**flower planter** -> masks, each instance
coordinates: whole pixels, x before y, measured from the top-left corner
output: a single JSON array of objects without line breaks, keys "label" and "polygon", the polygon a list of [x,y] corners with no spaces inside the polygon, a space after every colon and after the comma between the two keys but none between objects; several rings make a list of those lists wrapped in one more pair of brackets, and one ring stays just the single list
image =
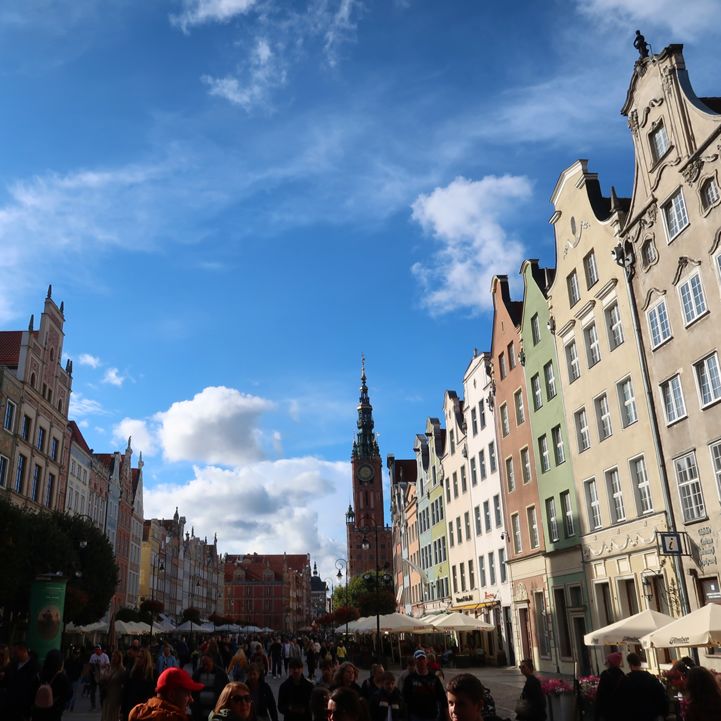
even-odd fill
[{"label": "flower planter", "polygon": [[574,721],[576,708],[576,697],[571,693],[562,693],[560,694],[550,694],[547,696],[548,716],[548,721]]}]

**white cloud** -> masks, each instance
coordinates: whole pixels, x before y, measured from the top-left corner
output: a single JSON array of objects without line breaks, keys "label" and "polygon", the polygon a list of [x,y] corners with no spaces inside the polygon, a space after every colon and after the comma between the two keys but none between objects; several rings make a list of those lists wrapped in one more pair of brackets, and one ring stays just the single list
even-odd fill
[{"label": "white cloud", "polygon": [[94,369],[98,368],[101,364],[101,361],[99,357],[90,354],[84,353],[78,357],[78,363],[81,365],[88,366]]},{"label": "white cloud", "polygon": [[126,417],[113,427],[112,434],[112,439],[115,444],[122,445],[123,449],[128,438],[132,436],[132,448],[137,451],[141,451],[145,456],[152,456],[156,454],[157,450],[157,437],[145,421]]},{"label": "white cloud", "polygon": [[506,273],[519,267],[524,255],[523,245],[508,235],[500,222],[531,196],[531,185],[527,177],[507,176],[487,176],[475,182],[459,176],[446,187],[437,187],[431,194],[418,196],[412,207],[412,218],[421,225],[422,229],[440,242],[440,246],[427,261],[418,262],[411,268],[424,289],[423,304],[433,316],[464,308],[474,311],[489,308],[492,301],[489,291],[491,277],[496,273]]},{"label": "white cloud", "polygon": [[79,391],[73,390],[70,398],[69,413],[69,418],[79,418],[90,415],[102,415],[106,413],[101,404],[95,400],[87,398]]},{"label": "white cloud", "polygon": [[108,384],[113,385],[121,388],[127,377],[120,374],[119,369],[112,367],[108,368],[103,377],[102,382]]},{"label": "white cloud", "polygon": [[340,45],[355,38],[357,23],[353,18],[354,10],[359,10],[363,5],[355,0],[340,0],[337,10],[326,20],[327,26],[324,35],[324,51],[329,65],[336,66],[338,62],[338,54]]},{"label": "white cloud", "polygon": [[181,0],[182,10],[177,14],[170,14],[171,23],[181,28],[183,32],[187,33],[191,27],[212,23],[226,23],[238,16],[248,14],[257,4],[257,0]]}]

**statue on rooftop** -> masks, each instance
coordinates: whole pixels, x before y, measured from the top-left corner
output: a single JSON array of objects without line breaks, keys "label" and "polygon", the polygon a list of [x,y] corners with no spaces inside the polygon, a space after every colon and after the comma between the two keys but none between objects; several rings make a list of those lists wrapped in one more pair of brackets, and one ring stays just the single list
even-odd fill
[{"label": "statue on rooftop", "polygon": [[636,36],[633,43],[634,47],[639,51],[640,58],[647,58],[649,54],[649,44],[645,41],[645,37],[641,34],[640,30],[636,30]]}]

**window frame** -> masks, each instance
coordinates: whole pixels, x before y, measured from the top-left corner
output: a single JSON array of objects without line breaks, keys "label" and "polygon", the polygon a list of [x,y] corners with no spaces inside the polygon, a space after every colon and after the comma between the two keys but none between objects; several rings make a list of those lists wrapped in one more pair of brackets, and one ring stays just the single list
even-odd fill
[{"label": "window frame", "polygon": [[[695,378],[700,408],[703,410],[717,403],[721,398],[721,365],[719,362],[718,352],[714,351],[693,364]],[[715,378],[712,377],[713,373],[709,372],[709,361],[715,361]],[[707,401],[704,398],[704,388],[706,385],[711,395]],[[702,379],[702,373],[705,375]]]},{"label": "window frame", "polygon": [[583,258],[584,273],[586,278],[586,285],[587,289],[591,289],[599,280],[598,269],[594,251],[592,248]]},{"label": "window frame", "polygon": [[560,541],[560,534],[555,498],[552,496],[546,499],[546,513],[548,528],[549,540],[554,543]]},{"label": "window frame", "polygon": [[569,383],[570,384],[574,382],[580,378],[580,359],[575,338],[572,338],[569,342],[564,345],[564,349],[566,358]]},{"label": "window frame", "polygon": [[[623,323],[618,302],[617,300],[607,306],[604,310],[604,316],[606,320],[606,324],[609,343],[609,349],[611,352],[624,343],[625,339],[623,331]],[[612,318],[615,310],[616,319]]]},{"label": "window frame", "polygon": [[509,494],[510,493],[514,492],[516,487],[515,476],[515,471],[513,461],[513,456],[511,455],[504,459],[504,465],[506,477],[506,483]]},{"label": "window frame", "polygon": [[510,421],[508,413],[508,408],[507,403],[504,402],[499,409],[499,416],[502,434],[502,437],[507,437],[510,433]]},{"label": "window frame", "polygon": [[609,504],[612,522],[615,524],[621,523],[627,520],[623,495],[623,491],[621,478],[618,467],[615,466],[604,471],[604,475],[606,482]]},{"label": "window frame", "polygon": [[536,373],[531,378],[531,386],[533,402],[534,411],[538,411],[543,405],[543,396],[540,378],[540,374]]},{"label": "window frame", "polygon": [[519,457],[522,474],[522,481],[524,485],[529,483],[532,478],[532,471],[529,446],[524,446],[519,451]]},{"label": "window frame", "polygon": [[[667,130],[663,120],[659,120],[651,129],[648,135],[649,146],[653,162],[652,167],[659,163],[671,149],[671,145]],[[657,139],[661,139],[662,143],[656,143]]]},{"label": "window frame", "polygon": [[[666,425],[669,426],[686,418],[687,412],[681,379],[681,374],[677,372],[664,381],[659,384],[659,391],[661,395],[661,400],[664,411],[664,416],[666,421]],[[673,401],[673,408],[676,414],[672,419],[669,413],[670,406],[668,401]],[[667,395],[666,388],[673,392]],[[679,407],[679,399],[680,401],[680,410]],[[679,391],[676,394],[675,390]]]},{"label": "window frame", "polygon": [[[576,430],[577,444],[579,454],[591,448],[590,433],[585,405],[574,413],[574,421]],[[582,415],[583,420],[580,419]]]},{"label": "window frame", "polygon": [[598,487],[595,477],[584,480],[584,487],[586,499],[590,530],[597,530],[603,528],[603,522],[600,501],[598,494]]},{"label": "window frame", "polygon": [[[673,242],[690,224],[687,208],[683,194],[683,189],[679,186],[668,198],[661,206],[662,213],[667,240],[667,244]],[[672,222],[675,228],[677,222],[682,219],[686,222],[678,226],[674,232],[672,228]],[[680,205],[676,202],[680,198]]]},{"label": "window frame", "polygon": [[584,343],[586,350],[588,368],[591,368],[601,361],[600,339],[595,321],[592,321],[583,328]]},{"label": "window frame", "polygon": [[[646,311],[646,316],[651,344],[651,349],[655,350],[673,338],[673,331],[671,325],[665,298],[662,298]],[[658,329],[658,333],[654,333],[654,327]],[[667,334],[663,333],[665,327]],[[661,315],[661,309],[664,309]],[[655,340],[658,336],[658,341]]]},{"label": "window frame", "polygon": [[511,514],[511,534],[512,536],[514,553],[517,555],[523,552],[521,529],[519,513]]},{"label": "window frame", "polygon": [[550,457],[547,435],[543,434],[538,437],[539,459],[542,474],[551,470]]},{"label": "window frame", "polygon": [[[631,377],[630,375],[616,383],[620,411],[622,420],[622,427],[626,428],[638,421],[638,411]],[[630,388],[630,396],[626,397],[626,387]],[[630,408],[633,412],[628,412]]]},{"label": "window frame", "polygon": [[[708,304],[705,297],[705,293],[701,276],[700,269],[686,275],[684,280],[678,284],[678,291],[681,313],[684,323],[684,327],[689,327],[709,313]],[[684,289],[689,288],[687,299],[684,299]],[[686,312],[688,307],[694,314],[690,317]],[[698,285],[694,288],[690,286],[695,280]],[[703,307],[698,306],[699,297]]]},{"label": "window frame", "polygon": [[[704,212],[707,212],[718,204],[721,200],[721,190],[715,176],[709,176],[699,185],[699,193],[701,201],[701,205]],[[708,188],[715,188],[715,197],[707,199],[705,191]]]},{"label": "window frame", "polygon": [[569,307],[572,308],[580,301],[581,294],[580,293],[580,287],[578,281],[578,277],[576,269],[574,269],[566,276],[566,281],[569,303]]},{"label": "window frame", "polygon": [[514,404],[516,420],[516,425],[519,426],[525,422],[525,407],[523,399],[523,392],[520,387],[514,394]]},{"label": "window frame", "polygon": [[566,461],[565,454],[565,448],[561,426],[560,424],[555,426],[551,429],[551,433],[554,450],[554,457],[555,465],[558,466],[562,464]]},{"label": "window frame", "polygon": [[15,420],[17,416],[17,404],[8,398],[5,404],[5,410],[3,416],[3,429],[11,433],[14,433]]},{"label": "window frame", "polygon": [[553,362],[552,360],[543,365],[544,383],[546,391],[546,396],[549,401],[557,395],[557,390]]},{"label": "window frame", "polygon": [[[685,523],[691,523],[696,521],[703,520],[707,517],[706,507],[703,495],[703,490],[696,460],[695,450],[673,458],[673,465],[683,518]],[[679,474],[689,471],[692,467],[695,472],[695,478],[689,478],[682,481]],[[691,465],[687,464],[685,469],[679,469],[679,463],[687,460],[691,460]],[[687,510],[692,510],[695,508],[694,514],[687,513]],[[700,504],[696,501],[694,501],[694,497],[700,500]],[[688,500],[694,506],[686,504]],[[687,493],[686,488],[690,489]]]},{"label": "window frame", "polygon": [[541,337],[540,324],[540,320],[537,312],[531,318],[530,324],[531,328],[532,342],[534,346],[539,345]]},{"label": "window frame", "polygon": [[564,519],[564,529],[565,537],[568,538],[575,536],[575,525],[573,515],[573,508],[572,508],[570,491],[564,491],[560,493],[561,508]]},{"label": "window frame", "polygon": [[[596,414],[599,442],[602,442],[613,435],[613,427],[611,417],[610,405],[607,394],[605,392],[594,398],[594,403]],[[606,428],[606,421],[607,419],[608,432],[605,432]],[[602,406],[605,405],[605,413]]]},{"label": "window frame", "polygon": [[529,532],[529,540],[530,548],[534,549],[540,547],[540,538],[538,526],[538,521],[535,504],[526,508],[526,512]]},{"label": "window frame", "polygon": [[[645,456],[642,454],[629,459],[629,470],[633,481],[634,491],[636,498],[637,513],[639,517],[650,514],[654,512],[651,487],[645,462]],[[642,469],[642,473],[638,473],[639,464]]]}]

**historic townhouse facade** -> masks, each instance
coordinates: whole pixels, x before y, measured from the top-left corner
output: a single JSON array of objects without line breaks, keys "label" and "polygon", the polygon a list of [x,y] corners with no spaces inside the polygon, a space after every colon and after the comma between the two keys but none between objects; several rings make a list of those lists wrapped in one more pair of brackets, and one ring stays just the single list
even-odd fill
[{"label": "historic townhouse facade", "polygon": [[532,659],[540,670],[555,670],[551,646],[552,624],[549,609],[547,578],[544,556],[545,544],[535,468],[535,454],[534,441],[527,417],[527,401],[524,372],[520,360],[520,328],[523,310],[522,302],[511,300],[507,276],[494,276],[491,286],[493,304],[492,349],[495,419],[498,442],[498,456],[504,500],[505,527],[509,532],[493,531],[507,541],[508,564],[512,581],[514,640],[517,653]]},{"label": "historic townhouse facade", "polygon": [[529,404],[527,409],[536,451],[535,466],[544,532],[550,606],[552,619],[552,653],[556,668],[565,673],[574,673],[574,663],[579,662],[580,671],[585,674],[591,671],[590,659],[583,640],[591,620],[587,610],[587,593],[577,524],[578,508],[573,470],[572,455],[564,412],[563,397],[557,380],[560,376],[554,339],[548,328],[550,319],[547,300],[547,294],[555,275],[553,270],[540,267],[537,260],[526,260],[520,268],[524,283],[524,297],[521,330],[522,343],[521,364],[524,368]]},{"label": "historic townhouse facade", "polygon": [[66,447],[69,451],[69,460],[64,465],[67,478],[66,485],[65,512],[83,515],[90,515],[90,495],[92,472],[92,450],[88,446],[76,422],[71,420],[68,424],[68,430],[66,434]]},{"label": "historic townhouse facade", "polygon": [[657,55],[638,58],[622,112],[627,118],[634,146],[636,168],[633,194],[618,252],[626,261],[632,289],[638,306],[643,343],[658,420],[660,439],[676,529],[686,535],[680,539],[688,555],[683,557],[683,581],[676,590],[681,605],[686,594],[691,609],[711,601],[721,603],[719,555],[721,524],[721,369],[719,350],[721,335],[721,179],[721,98],[700,98],[693,94],[680,45],[670,45]]},{"label": "historic townhouse facade", "polygon": [[72,383],[72,362],[68,361],[64,370],[60,365],[64,339],[64,305],[57,306],[52,298],[52,287],[49,287],[38,330],[34,326],[33,315],[26,331],[0,331],[0,412],[2,416],[2,427],[0,431],[0,488],[5,489],[11,502],[28,508],[60,510],[65,509],[65,491],[63,486],[62,460],[68,419],[68,407]]}]

